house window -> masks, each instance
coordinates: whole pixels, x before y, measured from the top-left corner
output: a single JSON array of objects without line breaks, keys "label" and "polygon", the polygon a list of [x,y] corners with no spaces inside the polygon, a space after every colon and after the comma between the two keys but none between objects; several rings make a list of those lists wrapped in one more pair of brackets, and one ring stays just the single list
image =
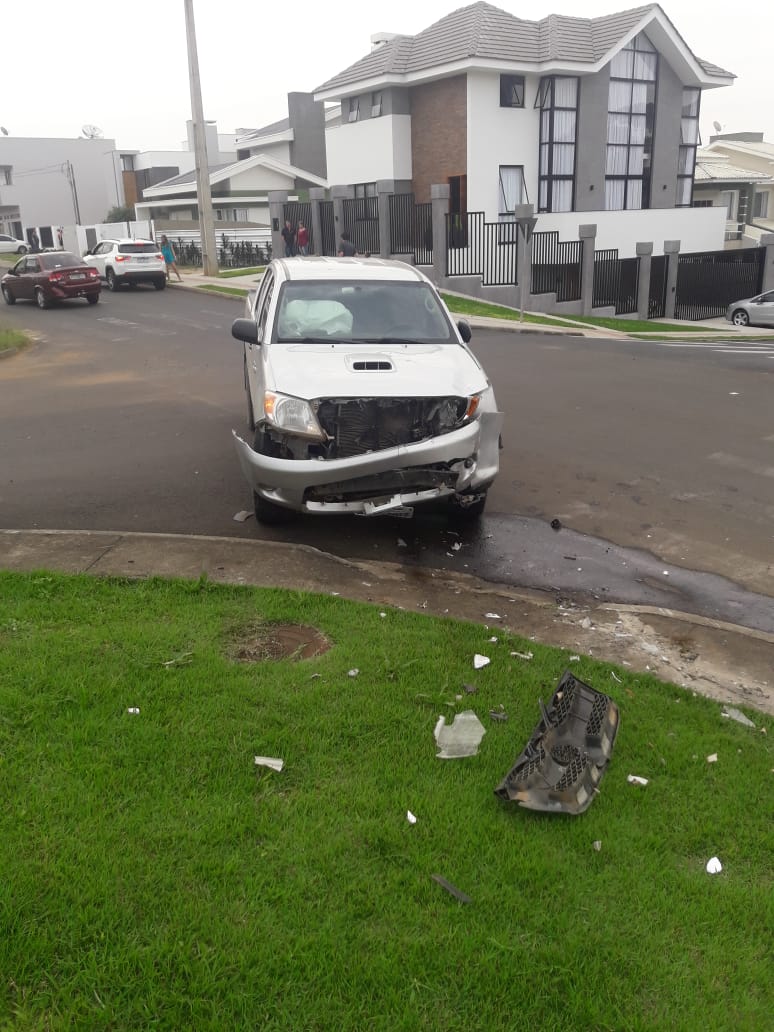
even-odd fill
[{"label": "house window", "polygon": [[514,208],[518,205],[524,203],[525,188],[524,183],[523,166],[499,166],[499,221],[511,221],[515,219]]},{"label": "house window", "polygon": [[507,107],[524,108],[525,81],[523,76],[505,75],[500,75],[500,107]]},{"label": "house window", "polygon": [[12,170],[10,166],[0,166],[0,185],[8,186],[12,185]]},{"label": "house window", "polygon": [[692,200],[691,206],[696,208],[709,207],[713,207],[712,201],[707,199],[700,200]]},{"label": "house window", "polygon": [[758,218],[768,218],[768,208],[769,196],[768,192],[756,192],[755,194],[753,208],[753,217]]},{"label": "house window", "polygon": [[129,154],[121,155],[122,171],[135,171],[135,159],[134,155]]},{"label": "house window", "polygon": [[359,97],[350,97],[348,100],[348,106],[347,121],[351,123],[359,120]]},{"label": "house window", "polygon": [[681,126],[678,169],[676,206],[691,206],[697,147],[700,143],[699,128],[699,119],[701,92],[699,88],[685,88],[683,92]]},{"label": "house window", "polygon": [[610,75],[606,159],[605,210],[641,209],[650,207],[650,182],[656,89],[658,74],[658,54],[644,33],[639,33],[610,62]]},{"label": "house window", "polygon": [[369,183],[354,184],[355,198],[373,197],[377,197],[377,185],[376,182]]},{"label": "house window", "polygon": [[381,91],[371,93],[371,118],[381,117],[383,110],[383,96]]},{"label": "house window", "polygon": [[541,78],[535,104],[540,110],[539,180],[538,211],[543,212],[564,212],[574,210],[574,190],[579,82],[577,77],[552,77]]}]

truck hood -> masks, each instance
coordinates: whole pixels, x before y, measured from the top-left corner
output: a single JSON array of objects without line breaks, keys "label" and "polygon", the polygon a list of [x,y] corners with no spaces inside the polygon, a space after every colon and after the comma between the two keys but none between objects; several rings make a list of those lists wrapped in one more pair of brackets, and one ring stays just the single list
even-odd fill
[{"label": "truck hood", "polygon": [[265,350],[266,386],[280,392],[309,400],[330,397],[377,397],[466,396],[483,391],[488,385],[487,376],[473,355],[461,344],[419,344],[362,345],[346,343],[322,344],[283,344],[270,344]]}]

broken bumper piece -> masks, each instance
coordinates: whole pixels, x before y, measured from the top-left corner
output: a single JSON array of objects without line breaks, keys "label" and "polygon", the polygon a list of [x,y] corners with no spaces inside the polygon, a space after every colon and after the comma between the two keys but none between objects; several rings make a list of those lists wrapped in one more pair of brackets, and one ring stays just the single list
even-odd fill
[{"label": "broken bumper piece", "polygon": [[521,754],[517,758],[512,768],[495,790],[498,796],[530,810],[576,814],[584,812],[591,803],[610,759],[619,724],[619,711],[612,699],[576,678],[567,670],[560,681],[548,707],[541,704],[542,717]]}]

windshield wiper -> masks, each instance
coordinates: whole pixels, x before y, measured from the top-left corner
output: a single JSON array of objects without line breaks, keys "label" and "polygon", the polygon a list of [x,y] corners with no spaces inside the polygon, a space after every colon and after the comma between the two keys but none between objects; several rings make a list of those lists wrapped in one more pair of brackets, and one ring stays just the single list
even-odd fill
[{"label": "windshield wiper", "polygon": [[355,338],[345,338],[334,336],[306,336],[302,337],[294,337],[290,338],[284,337],[279,337],[277,342],[293,344],[297,343],[308,344],[350,344],[361,345],[374,343],[371,341]]}]

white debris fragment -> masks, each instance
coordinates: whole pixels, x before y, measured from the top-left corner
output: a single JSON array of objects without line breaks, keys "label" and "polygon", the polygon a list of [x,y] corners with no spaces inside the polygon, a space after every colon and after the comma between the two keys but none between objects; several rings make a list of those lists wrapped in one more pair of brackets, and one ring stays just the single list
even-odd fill
[{"label": "white debris fragment", "polygon": [[618,684],[623,683],[621,678],[620,678],[615,674],[616,673],[611,671],[611,676]]},{"label": "white debris fragment", "polygon": [[486,731],[474,711],[464,711],[455,715],[453,725],[447,725],[443,714],[439,717],[433,733],[439,750],[436,758],[461,758],[476,755],[478,751],[478,747]]},{"label": "white debris fragment", "polygon": [[490,643],[496,643],[499,641],[498,640],[497,636],[492,636],[488,639]]},{"label": "white debris fragment", "polygon": [[241,510],[232,517],[233,521],[242,523],[254,515],[254,513],[250,511],[245,510]]},{"label": "white debris fragment", "polygon": [[130,707],[127,709],[127,713],[132,714],[138,714],[140,713],[140,709],[136,707]]},{"label": "white debris fragment", "polygon": [[386,612],[382,611],[379,614],[380,618],[386,618]]},{"label": "white debris fragment", "polygon": [[490,658],[480,654],[474,654],[473,664],[475,669],[480,669],[486,666],[491,662]]},{"label": "white debris fragment", "polygon": [[601,840],[595,840],[592,844],[593,848],[595,851],[600,852],[602,847],[602,843]]},{"label": "white debris fragment", "polygon": [[581,627],[584,629],[590,629],[592,626],[592,622],[589,617],[585,617],[581,622]]},{"label": "white debris fragment", "polygon": [[645,786],[648,784],[648,779],[644,778],[634,775],[627,775],[627,783]]},{"label": "white debris fragment", "polygon": [[503,618],[498,614],[493,612],[489,612],[484,614],[486,619],[494,619],[498,620]]},{"label": "white debris fragment", "polygon": [[669,571],[666,570],[662,571],[662,572],[664,576],[669,576]]},{"label": "white debris fragment", "polygon": [[462,546],[463,545],[459,542],[454,542],[451,547],[453,551],[457,552],[457,551],[461,550]]},{"label": "white debris fragment", "polygon": [[409,810],[407,810],[406,817],[408,822],[413,825],[417,823],[417,817]]},{"label": "white debris fragment", "polygon": [[716,874],[722,872],[722,864],[718,857],[713,857],[706,863],[706,870],[708,874]]},{"label": "white debris fragment", "polygon": [[362,581],[361,583],[363,586],[370,587],[372,586],[372,583],[370,582]]},{"label": "white debris fragment", "polygon": [[359,672],[359,668],[353,668],[348,671],[348,675],[350,678],[354,678],[358,676]]},{"label": "white debris fragment", "polygon": [[569,656],[569,662],[575,662],[580,661],[580,656],[576,654]]},{"label": "white debris fragment", "polygon": [[408,546],[405,540],[401,538],[397,538],[397,546],[401,548],[407,548]]},{"label": "white debris fragment", "polygon": [[757,726],[739,710],[733,707],[726,707],[721,713],[722,717],[731,719],[743,725],[754,729]]},{"label": "white debris fragment", "polygon": [[263,756],[255,756],[254,761],[255,765],[269,768],[277,772],[281,772],[284,766],[284,760],[280,758],[275,758]]},{"label": "white debris fragment", "polygon": [[706,759],[707,763],[716,763],[718,760],[718,756],[717,752],[707,756]]},{"label": "white debris fragment", "polygon": [[512,651],[510,653],[511,657],[519,658],[526,661],[529,661],[533,659],[533,654],[531,651],[525,652]]}]

